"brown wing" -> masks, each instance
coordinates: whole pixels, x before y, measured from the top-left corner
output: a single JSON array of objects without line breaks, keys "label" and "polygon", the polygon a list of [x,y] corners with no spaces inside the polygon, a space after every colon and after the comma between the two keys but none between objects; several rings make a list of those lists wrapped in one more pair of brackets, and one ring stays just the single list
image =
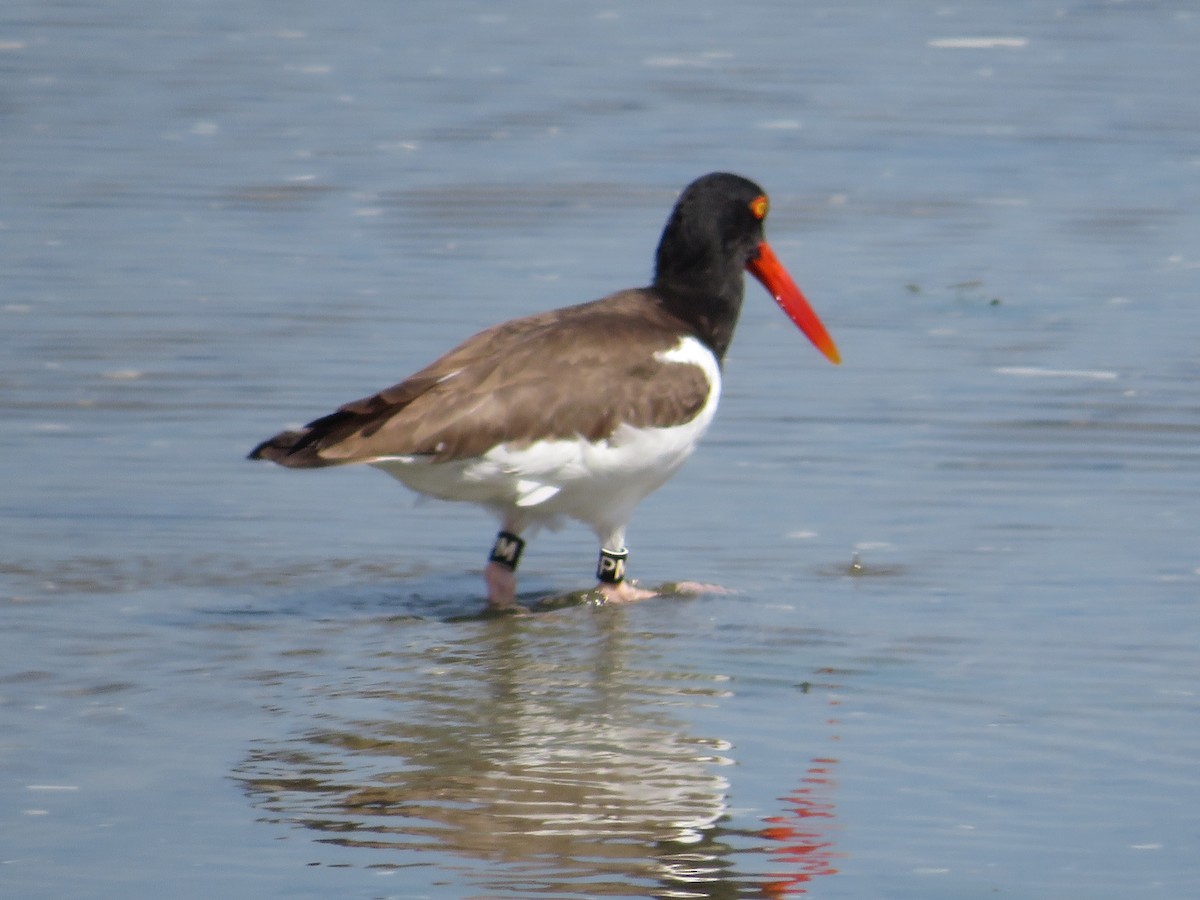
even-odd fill
[{"label": "brown wing", "polygon": [[628,291],[594,302],[509,322],[481,332],[413,376],[377,394],[353,402],[295,432],[283,432],[255,448],[250,458],[266,458],[291,467],[315,467],[367,461],[387,456],[428,455],[440,461],[475,457],[499,443],[523,443],[581,435],[593,441],[608,437],[622,422],[638,427],[686,423],[705,405],[710,385],[699,367],[658,361],[653,354],[672,348],[678,341],[679,323],[661,310],[647,291]]}]

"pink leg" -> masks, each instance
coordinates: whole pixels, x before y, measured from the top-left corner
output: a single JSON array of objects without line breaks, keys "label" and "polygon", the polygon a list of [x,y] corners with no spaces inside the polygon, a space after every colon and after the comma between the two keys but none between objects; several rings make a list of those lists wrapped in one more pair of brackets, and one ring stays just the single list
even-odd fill
[{"label": "pink leg", "polygon": [[658,595],[655,591],[640,588],[625,579],[625,565],[628,553],[624,546],[624,525],[602,536],[601,552],[597,575],[600,580],[594,591],[599,594],[609,603],[627,603],[651,598]]},{"label": "pink leg", "polygon": [[516,595],[516,579],[515,572],[506,566],[490,561],[485,568],[485,580],[487,587],[487,610],[496,611],[517,608]]},{"label": "pink leg", "polygon": [[519,536],[523,523],[515,517],[506,517],[490,554],[485,570],[485,581],[487,588],[487,604],[484,612],[494,612],[522,610],[516,599],[516,571],[525,543]]}]

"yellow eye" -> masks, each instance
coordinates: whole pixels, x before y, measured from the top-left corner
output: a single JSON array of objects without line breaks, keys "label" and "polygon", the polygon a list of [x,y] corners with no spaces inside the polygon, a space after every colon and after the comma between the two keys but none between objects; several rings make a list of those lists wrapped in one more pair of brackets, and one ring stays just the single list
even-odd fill
[{"label": "yellow eye", "polygon": [[760,195],[750,202],[749,207],[756,219],[763,220],[767,214],[769,207],[769,203],[768,198],[764,195]]}]

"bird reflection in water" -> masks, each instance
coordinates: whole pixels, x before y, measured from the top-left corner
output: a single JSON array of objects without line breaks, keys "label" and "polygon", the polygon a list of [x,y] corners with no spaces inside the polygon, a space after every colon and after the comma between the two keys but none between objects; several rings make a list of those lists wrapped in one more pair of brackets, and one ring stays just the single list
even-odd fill
[{"label": "bird reflection in water", "polygon": [[[686,710],[714,706],[731,696],[727,676],[665,668],[653,635],[626,631],[623,610],[606,609],[584,616],[490,621],[457,631],[450,643],[375,654],[354,669],[336,672],[342,683],[320,689],[321,728],[312,728],[311,708],[299,712],[304,731],[295,738],[259,742],[236,774],[257,806],[270,812],[269,820],[301,825],[320,834],[318,841],[343,847],[393,851],[363,865],[401,868],[416,864],[454,870],[497,897],[531,895],[706,897],[787,895],[784,888],[822,873],[811,861],[829,858],[829,843],[806,823],[817,785],[805,783],[786,798],[787,810],[756,833],[728,827],[730,745],[722,739],[688,734]],[[761,862],[765,851],[774,868],[771,875],[738,872],[747,852]],[[805,859],[800,844],[808,842],[815,848]]]}]

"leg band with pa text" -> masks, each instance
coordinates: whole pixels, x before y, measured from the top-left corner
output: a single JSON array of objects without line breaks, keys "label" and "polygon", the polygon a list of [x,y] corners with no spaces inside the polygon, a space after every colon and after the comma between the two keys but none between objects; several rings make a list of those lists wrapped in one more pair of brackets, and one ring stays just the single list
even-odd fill
[{"label": "leg band with pa text", "polygon": [[601,548],[597,571],[597,577],[600,582],[610,584],[619,584],[625,579],[626,565],[628,554],[628,549],[612,550]]}]

